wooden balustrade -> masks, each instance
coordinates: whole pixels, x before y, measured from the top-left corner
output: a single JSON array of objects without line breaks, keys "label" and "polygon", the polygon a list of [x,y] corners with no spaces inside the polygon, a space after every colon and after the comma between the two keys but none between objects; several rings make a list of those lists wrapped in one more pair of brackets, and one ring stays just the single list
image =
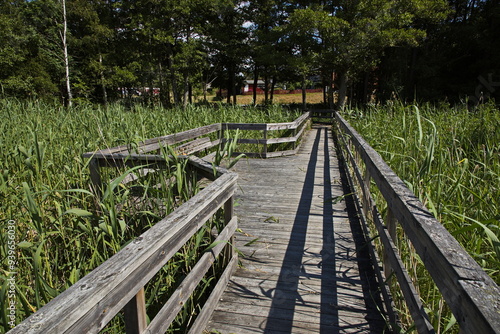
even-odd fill
[{"label": "wooden balustrade", "polygon": [[[162,136],[146,140],[135,145],[122,145],[117,147],[104,149],[93,152],[83,153],[83,158],[91,159],[89,165],[91,180],[96,192],[101,192],[102,184],[100,167],[114,167],[146,165],[150,168],[161,168],[165,166],[165,157],[159,154],[162,147],[172,146],[177,154],[194,154],[204,150],[208,150],[233,139],[224,137],[228,130],[255,131],[263,131],[262,139],[248,138],[238,138],[236,143],[262,145],[262,150],[258,152],[235,152],[235,154],[244,154],[248,157],[266,158],[291,155],[295,154],[300,147],[300,141],[310,121],[310,113],[306,112],[294,121],[285,123],[217,123],[169,135]],[[268,132],[278,130],[291,130],[295,133],[293,137],[268,138]],[[271,144],[292,143],[293,147],[291,150],[279,151],[272,151],[268,148]],[[208,136],[214,133],[217,139],[212,139]]]},{"label": "wooden balustrade", "polygon": [[[386,277],[394,273],[419,333],[434,333],[434,330],[425,311],[417,291],[404,266],[397,247],[396,232],[396,222],[400,225],[453,313],[463,333],[500,333],[500,288],[470,256],[449,232],[432,215],[404,183],[388,166],[379,155],[340,115],[336,114],[336,128],[337,139],[344,152],[344,157],[353,171],[351,179],[358,184],[361,191],[359,202],[365,217],[370,216],[374,223],[383,246],[383,255]],[[382,220],[370,192],[372,179],[387,203],[388,211],[386,222]],[[391,321],[398,321],[394,317]]]},{"label": "wooden balustrade", "polygon": [[[29,317],[8,333],[96,333],[123,309],[126,328],[126,333],[156,333],[165,332],[199,283],[210,269],[215,260],[220,258],[224,248],[232,249],[223,253],[227,264],[218,282],[191,328],[192,333],[199,333],[204,327],[206,322],[237,264],[237,255],[232,248],[232,239],[237,227],[237,219],[233,213],[233,197],[236,190],[237,175],[221,168],[217,168],[219,177],[173,212],[160,221],[94,270]],[[213,242],[214,247],[205,252],[149,324],[147,322],[144,287],[153,277],[178,251],[222,207],[224,211],[224,227]],[[204,172],[213,170],[211,165],[197,158],[189,158],[190,167]]]}]

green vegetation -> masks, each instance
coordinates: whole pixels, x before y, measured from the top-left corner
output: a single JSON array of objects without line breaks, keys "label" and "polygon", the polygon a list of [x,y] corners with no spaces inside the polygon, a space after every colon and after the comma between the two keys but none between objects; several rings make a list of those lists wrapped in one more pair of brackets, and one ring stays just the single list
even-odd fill
[{"label": "green vegetation", "polygon": [[[396,102],[380,107],[369,107],[363,110],[350,110],[345,113],[346,118],[383,158],[436,217],[496,282],[500,282],[500,111],[492,104],[483,105],[472,113],[465,108],[451,108],[448,104],[437,107],[429,105],[409,106]],[[443,331],[453,328],[454,318],[447,309],[444,302],[418,257],[413,251],[409,241],[403,237],[400,230],[399,246],[402,252],[402,257],[420,292],[422,299],[435,328]],[[402,306],[400,290],[396,287],[393,292],[399,309],[400,307],[404,323],[411,324],[411,318]],[[385,212],[385,204],[380,200],[379,207]]]},{"label": "green vegetation", "polygon": [[[15,278],[16,316],[14,323],[18,323],[88,273],[195,193],[199,188],[195,178],[186,172],[186,159],[170,159],[169,168],[157,173],[150,173],[132,184],[123,185],[119,183],[131,170],[104,169],[104,195],[99,198],[90,191],[88,161],[81,158],[81,153],[126,144],[132,146],[142,140],[218,122],[280,122],[293,120],[299,115],[276,106],[263,110],[228,106],[216,108],[190,106],[186,110],[137,107],[126,111],[120,104],[106,109],[89,106],[74,107],[70,112],[64,108],[38,102],[22,102],[10,100],[0,100],[0,175],[0,258],[2,262],[0,278],[3,283],[1,289],[0,332],[9,328],[9,291],[8,278]],[[146,293],[149,313],[155,313],[155,301],[168,294],[175,285],[176,278],[183,276],[210,239],[211,228],[220,222],[215,218],[182,250],[148,287]],[[190,305],[175,324],[179,328],[185,325],[197,305]],[[15,246],[9,255],[10,228],[14,226]],[[121,324],[113,322],[112,328],[120,328]],[[226,149],[235,149],[230,144]],[[224,150],[218,156],[224,157]]]},{"label": "green vegetation", "polygon": [[467,0],[358,0],[354,1],[312,0],[307,1],[285,0],[156,0],[116,1],[46,0],[0,1],[0,92],[6,96],[48,98],[58,97],[66,106],[84,99],[105,104],[118,99],[134,97],[165,105],[186,105],[192,102],[194,96],[205,96],[208,90],[224,89],[223,96],[230,102],[245,84],[244,80],[261,80],[266,103],[273,102],[273,90],[279,87],[324,88],[328,94],[325,102],[333,103],[333,91],[339,91],[338,103],[342,105],[348,92],[350,101],[365,103],[373,97],[384,100],[396,93],[405,98],[420,94],[419,98],[438,99],[442,96],[455,100],[460,96],[479,98],[479,93],[498,96],[498,43],[499,3],[494,0],[471,1]]}]

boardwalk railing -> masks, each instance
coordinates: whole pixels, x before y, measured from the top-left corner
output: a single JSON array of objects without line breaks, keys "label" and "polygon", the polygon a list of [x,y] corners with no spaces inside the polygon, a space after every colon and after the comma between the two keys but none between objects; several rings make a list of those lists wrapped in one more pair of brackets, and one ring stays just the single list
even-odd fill
[{"label": "boardwalk railing", "polygon": [[[126,333],[158,333],[165,332],[215,261],[222,258],[227,263],[218,281],[190,329],[190,333],[201,333],[238,263],[237,255],[233,247],[233,236],[237,228],[237,219],[233,212],[233,199],[236,189],[237,175],[196,157],[188,155],[221,145],[228,140],[223,135],[225,130],[263,130],[263,139],[238,139],[239,143],[263,144],[262,152],[245,152],[249,156],[269,157],[294,154],[298,150],[301,138],[309,121],[309,113],[305,113],[293,122],[264,124],[236,124],[230,123],[214,124],[170,135],[149,139],[136,145],[125,145],[82,154],[84,158],[90,158],[89,165],[92,183],[97,193],[102,190],[101,167],[145,166],[149,169],[164,168],[169,164],[164,155],[159,154],[163,146],[172,146],[181,159],[188,159],[188,170],[211,180],[210,184],[144,233],[131,242],[120,251],[14,328],[8,333],[95,333],[105,327],[120,311],[124,311]],[[209,251],[205,252],[153,319],[147,324],[144,287],[161,269],[221,208],[224,212],[224,228],[215,238]],[[266,138],[269,130],[291,130],[294,136],[282,138]],[[277,143],[293,143],[293,150],[268,152],[268,146]]]},{"label": "boardwalk railing", "polygon": [[310,111],[311,115],[311,118],[317,119],[321,119],[323,123],[333,124],[335,117],[335,111],[332,109],[311,109]]},{"label": "boardwalk railing", "polygon": [[[162,333],[166,331],[177,314],[213,264],[223,249],[227,264],[219,280],[191,328],[191,333],[198,333],[202,331],[237,264],[237,255],[232,247],[232,237],[237,228],[237,219],[233,214],[233,198],[236,188],[237,175],[218,167],[219,177],[173,212],[130,243],[117,253],[13,329],[10,333],[96,333],[122,310],[124,314],[126,333]],[[214,247],[205,252],[149,324],[147,322],[144,287],[178,251],[222,207],[224,211],[224,227],[213,242]],[[197,158],[189,157],[190,166],[209,176],[213,166]]]},{"label": "boardwalk railing", "polygon": [[[433,333],[434,331],[415,288],[401,259],[396,244],[396,224],[399,223],[437,286],[455,317],[462,333],[500,333],[500,289],[495,283],[452,236],[430,213],[425,207],[405,185],[401,179],[390,169],[380,156],[341,116],[336,114],[336,126],[337,138],[344,150],[345,159],[350,165],[353,172],[350,179],[356,182],[361,190],[361,207],[365,218],[369,217],[373,220],[383,245],[383,260],[386,277],[394,273],[419,333]],[[387,203],[388,211],[386,221],[383,222],[370,192],[370,187],[372,179]]]},{"label": "boardwalk railing", "polygon": [[[241,137],[237,139],[237,144],[255,144],[262,147],[260,151],[246,152],[237,152],[244,154],[248,157],[255,157],[266,158],[291,155],[296,154],[300,146],[300,141],[310,121],[310,113],[306,112],[294,121],[286,123],[217,123],[169,135],[149,139],[134,145],[124,145],[92,152],[84,153],[82,157],[91,159],[89,164],[91,180],[96,189],[100,189],[102,184],[100,167],[113,167],[145,165],[162,168],[165,164],[165,158],[159,154],[162,147],[172,146],[177,154],[186,155],[197,153],[215,147],[233,139],[225,137],[224,133],[230,130],[253,131],[262,131],[262,138],[258,139]],[[269,138],[269,131],[288,130],[292,132],[292,137]],[[292,145],[291,149],[280,151],[271,151],[270,146],[276,144],[288,144]]]},{"label": "boardwalk railing", "polygon": [[[295,155],[300,147],[300,141],[310,121],[310,112],[306,112],[291,123],[254,123],[250,124],[240,123],[223,123],[221,126],[223,131],[227,130],[258,131],[262,131],[262,137],[258,139],[252,138],[238,138],[237,140],[238,144],[253,144],[262,145],[262,150],[259,152],[238,152],[243,153],[248,157],[268,158],[291,155]],[[292,132],[292,135],[288,137],[269,138],[269,131],[288,130]],[[286,143],[292,144],[292,148],[287,150],[277,151],[271,151],[269,146],[276,144],[288,144]]]}]

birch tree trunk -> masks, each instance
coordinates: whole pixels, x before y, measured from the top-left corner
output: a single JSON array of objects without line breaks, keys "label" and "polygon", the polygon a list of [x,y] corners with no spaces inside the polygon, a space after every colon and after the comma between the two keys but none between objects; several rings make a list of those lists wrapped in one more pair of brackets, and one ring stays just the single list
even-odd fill
[{"label": "birch tree trunk", "polygon": [[107,92],[105,79],[104,72],[103,62],[103,58],[101,53],[99,53],[99,62],[101,67],[100,68],[101,86],[103,97],[103,102],[106,107],[108,104]]},{"label": "birch tree trunk", "polygon": [[72,95],[70,81],[69,59],[67,43],[67,25],[66,4],[66,0],[61,0],[62,7],[63,13],[63,30],[61,34],[64,56],[65,77],[66,87],[67,99],[65,104],[69,107],[73,106],[72,105]]}]

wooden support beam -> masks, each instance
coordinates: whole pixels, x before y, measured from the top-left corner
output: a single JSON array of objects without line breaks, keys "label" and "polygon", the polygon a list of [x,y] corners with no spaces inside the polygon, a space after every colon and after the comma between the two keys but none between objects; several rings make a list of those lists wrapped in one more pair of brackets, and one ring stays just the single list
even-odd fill
[{"label": "wooden support beam", "polygon": [[[385,223],[388,235],[391,239],[396,248],[398,243],[397,240],[396,229],[397,221],[394,216],[391,209],[389,208],[388,207]],[[384,251],[384,271],[386,278],[390,277],[393,271],[392,267],[388,259],[388,251]]]},{"label": "wooden support beam", "polygon": [[143,333],[147,326],[147,319],[144,287],[139,290],[139,291],[127,304],[124,308],[124,318],[125,322],[126,334],[139,334]]},{"label": "wooden support beam", "polygon": [[268,146],[267,141],[267,128],[263,130],[263,145],[262,154],[264,158],[266,158]]},{"label": "wooden support beam", "polygon": [[91,158],[89,165],[89,167],[91,182],[92,188],[95,194],[99,197],[101,196],[103,190],[102,187],[102,180],[100,172],[100,167],[99,160],[95,158]]}]

